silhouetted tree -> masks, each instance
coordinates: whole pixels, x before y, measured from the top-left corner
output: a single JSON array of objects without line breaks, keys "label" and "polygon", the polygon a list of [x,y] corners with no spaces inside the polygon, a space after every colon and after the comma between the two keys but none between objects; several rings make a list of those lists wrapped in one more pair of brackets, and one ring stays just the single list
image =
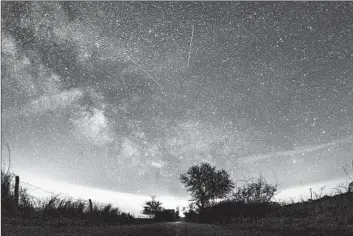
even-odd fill
[{"label": "silhouetted tree", "polygon": [[161,212],[164,209],[161,207],[162,203],[158,201],[156,201],[154,196],[152,196],[152,200],[151,201],[147,201],[145,202],[145,206],[143,206],[144,210],[143,208],[142,214],[147,215],[149,215],[151,217],[155,217],[157,213],[157,212]]},{"label": "silhouetted tree", "polygon": [[257,181],[251,183],[247,183],[245,186],[237,188],[237,190],[233,195],[233,201],[247,203],[266,203],[270,202],[278,188],[274,185],[268,184],[265,179],[261,176],[257,179]]},{"label": "silhouetted tree", "polygon": [[229,192],[231,192],[234,187],[234,185],[231,180],[228,173],[224,169],[216,171],[215,167],[214,167],[207,163],[203,163],[199,166],[193,166],[189,169],[187,173],[181,175],[180,180],[185,186],[189,192],[191,192],[192,199],[196,204],[199,210],[211,205],[210,202],[218,198],[222,198],[226,197]]}]

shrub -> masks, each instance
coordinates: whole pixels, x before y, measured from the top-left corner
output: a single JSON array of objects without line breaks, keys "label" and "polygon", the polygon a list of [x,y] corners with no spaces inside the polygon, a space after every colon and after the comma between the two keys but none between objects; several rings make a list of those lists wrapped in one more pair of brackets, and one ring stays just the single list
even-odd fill
[{"label": "shrub", "polygon": [[88,220],[90,224],[113,224],[120,223],[125,224],[134,222],[135,218],[129,213],[121,212],[119,208],[113,207],[113,205],[109,203],[110,204],[102,204],[94,203],[93,206],[93,212],[86,212],[84,217]]},{"label": "shrub", "polygon": [[200,222],[211,223],[228,223],[233,218],[244,218],[257,219],[266,217],[268,214],[270,212],[276,208],[280,207],[279,204],[274,203],[270,202],[256,203],[249,203],[226,200],[218,203],[213,206],[206,208],[200,212],[199,218]]},{"label": "shrub", "polygon": [[2,215],[11,215],[15,213],[14,198],[14,194],[11,192],[12,188],[12,181],[14,176],[11,172],[7,171],[6,172],[2,170],[1,171],[1,211]]},{"label": "shrub", "polygon": [[150,215],[148,216],[155,218],[157,213],[161,212],[163,209],[161,205],[162,205],[162,203],[158,201],[156,201],[154,196],[152,196],[152,200],[151,201],[147,201],[145,202],[145,206],[143,206],[144,210],[143,208],[142,214],[146,215]]},{"label": "shrub", "polygon": [[184,217],[185,221],[190,222],[199,222],[199,215],[195,210],[191,209],[188,209],[190,210],[184,212]]},{"label": "shrub", "polygon": [[231,196],[232,201],[237,202],[241,202],[249,204],[267,203],[271,201],[277,190],[277,186],[275,185],[268,184],[266,180],[261,176],[256,181],[248,183],[244,186],[242,187],[238,187],[236,192]]},{"label": "shrub", "polygon": [[53,218],[61,217],[68,218],[82,218],[85,209],[86,203],[82,200],[74,200],[71,198],[61,198],[57,195],[51,197],[45,201],[41,203],[40,202],[39,210],[42,212],[43,216]]},{"label": "shrub", "polygon": [[1,199],[5,199],[10,198],[11,194],[11,185],[14,175],[12,173],[8,172],[1,171]]},{"label": "shrub", "polygon": [[19,203],[18,207],[17,212],[20,216],[30,218],[28,217],[32,217],[37,214],[36,213],[34,198],[30,196],[27,192],[27,189],[23,188],[22,188],[19,193]]}]

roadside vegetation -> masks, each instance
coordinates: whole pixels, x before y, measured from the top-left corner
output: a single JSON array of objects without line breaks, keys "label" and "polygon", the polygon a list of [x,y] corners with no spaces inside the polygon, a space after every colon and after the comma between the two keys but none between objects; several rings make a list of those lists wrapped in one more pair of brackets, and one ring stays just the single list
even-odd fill
[{"label": "roadside vegetation", "polygon": [[[230,181],[229,177],[223,170],[217,171],[208,164],[204,163],[196,167],[191,167],[187,173],[181,176],[181,180],[185,185],[193,198],[188,210],[184,212],[186,222],[206,223],[235,226],[240,229],[244,229],[249,228],[261,230],[271,230],[275,232],[300,232],[315,231],[336,233],[344,235],[346,231],[353,234],[353,181],[347,186],[340,185],[331,196],[314,193],[312,198],[306,201],[286,203],[280,203],[274,200],[277,190],[277,185],[270,184],[261,176],[254,180],[249,180],[242,186],[233,188],[234,184]],[[221,177],[216,177],[222,173]]]},{"label": "roadside vegetation", "polygon": [[237,230],[255,229],[261,231],[286,232],[333,232],[348,235],[353,232],[353,181],[347,186],[340,186],[336,189],[336,193],[330,196],[314,193],[314,198],[296,203],[280,203],[273,200],[277,192],[277,185],[270,184],[261,176],[256,179],[247,181],[243,186],[235,186],[226,170],[219,170],[207,163],[203,163],[198,166],[193,166],[184,174],[180,175],[180,180],[192,197],[189,207],[183,212],[185,217],[181,219],[178,210],[162,208],[163,203],[159,201],[153,196],[151,200],[146,201],[141,213],[148,216],[144,219],[136,218],[132,215],[124,212],[110,204],[101,204],[78,199],[66,198],[56,195],[46,199],[38,199],[29,195],[25,188],[20,188],[17,204],[14,192],[14,180],[15,176],[9,169],[1,171],[1,206],[2,222],[8,226],[18,224],[20,219],[22,223],[30,220],[31,224],[41,225],[44,221],[46,225],[65,227],[78,226],[129,225],[163,222],[170,222],[181,221],[199,224],[211,224],[226,227],[232,227]]}]

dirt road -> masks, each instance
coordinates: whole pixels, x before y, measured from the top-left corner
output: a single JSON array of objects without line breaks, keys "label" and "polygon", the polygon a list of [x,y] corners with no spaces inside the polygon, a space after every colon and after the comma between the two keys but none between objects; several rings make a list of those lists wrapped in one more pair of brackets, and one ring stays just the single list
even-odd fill
[{"label": "dirt road", "polygon": [[59,235],[79,235],[96,236],[100,235],[109,236],[160,236],[216,236],[240,235],[277,235],[272,233],[263,233],[241,230],[241,231],[220,226],[204,224],[199,224],[180,222],[133,225],[111,226],[69,226],[55,227],[43,224],[38,226],[34,225],[26,224],[25,225],[21,224],[16,225],[3,222],[2,225],[1,235],[8,236],[18,236],[22,235],[25,236],[39,235],[37,236],[50,235],[56,236]]},{"label": "dirt road", "polygon": [[[250,236],[263,235],[263,236],[282,235],[336,235],[331,233],[315,232],[275,232],[251,229],[252,228],[241,229],[230,226],[221,226],[205,224],[199,224],[182,222],[164,223],[145,224],[133,225],[109,226],[86,226],[82,225],[62,226],[53,226],[45,223],[40,225],[32,224],[17,224],[2,222],[1,235],[8,236],[27,236],[38,235],[42,236],[46,235],[51,236],[67,235],[68,236],[79,235],[92,236],[145,236],[232,236],[230,235],[239,236]],[[338,235],[348,235],[350,234],[340,234]]]}]

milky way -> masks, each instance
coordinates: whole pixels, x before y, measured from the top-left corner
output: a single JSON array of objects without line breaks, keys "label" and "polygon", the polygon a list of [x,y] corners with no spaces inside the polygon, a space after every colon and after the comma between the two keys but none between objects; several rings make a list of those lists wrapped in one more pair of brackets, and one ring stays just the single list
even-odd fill
[{"label": "milky way", "polygon": [[30,171],[44,173],[68,181],[84,185],[128,192],[179,194],[180,188],[179,175],[187,170],[191,165],[208,162],[227,170],[234,180],[258,176],[259,172],[271,181],[277,179],[282,187],[297,185],[299,181],[322,181],[345,176],[341,168],[353,155],[353,27],[353,4],[348,2],[111,2],[2,2],[2,71],[2,134],[13,150],[13,165]]}]

